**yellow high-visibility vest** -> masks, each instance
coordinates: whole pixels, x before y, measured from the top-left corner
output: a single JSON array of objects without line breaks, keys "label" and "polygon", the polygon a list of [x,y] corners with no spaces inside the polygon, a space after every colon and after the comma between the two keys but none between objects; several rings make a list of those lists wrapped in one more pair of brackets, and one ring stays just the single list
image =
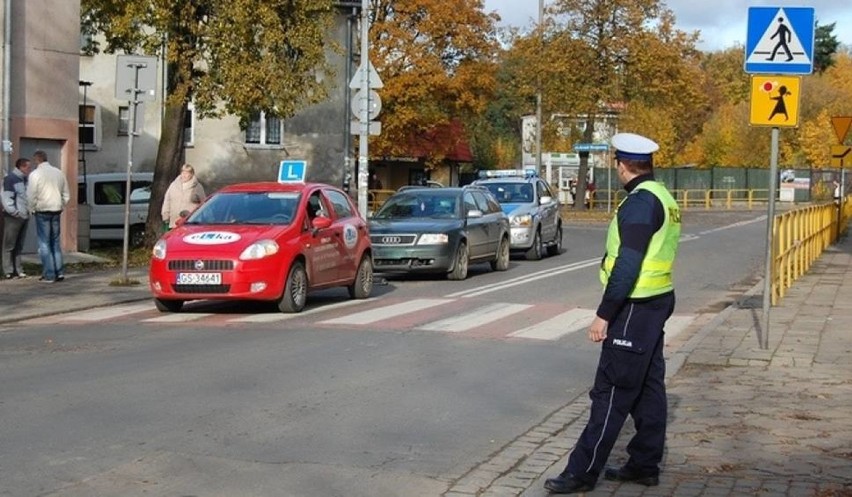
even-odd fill
[{"label": "yellow high-visibility vest", "polygon": [[[681,216],[678,204],[662,183],[654,181],[643,181],[630,194],[636,193],[640,190],[647,190],[657,197],[662,203],[665,215],[663,225],[652,237],[641,266],[639,276],[629,298],[644,298],[663,294],[673,290],[672,271],[681,232]],[[600,278],[605,288],[608,281],[621,245],[616,214],[611,221],[608,231],[606,246],[606,254],[600,270]],[[625,198],[619,205],[623,204]]]}]

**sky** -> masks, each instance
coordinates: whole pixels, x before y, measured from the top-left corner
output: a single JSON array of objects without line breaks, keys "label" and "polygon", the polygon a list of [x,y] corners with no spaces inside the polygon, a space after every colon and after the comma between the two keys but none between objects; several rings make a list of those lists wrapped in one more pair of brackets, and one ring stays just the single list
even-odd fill
[{"label": "sky", "polygon": [[[666,6],[674,12],[678,26],[681,30],[689,32],[700,30],[701,39],[698,44],[699,49],[707,51],[721,50],[737,44],[744,45],[747,31],[748,6],[785,6],[814,7],[817,22],[821,25],[837,22],[833,32],[839,42],[852,47],[852,2],[848,0],[714,0],[710,1],[698,0],[663,0]],[[484,0],[486,12],[496,11],[502,18],[501,25],[523,27],[531,26],[538,18],[538,2],[534,0]],[[544,4],[549,5],[552,0],[545,0]]]}]

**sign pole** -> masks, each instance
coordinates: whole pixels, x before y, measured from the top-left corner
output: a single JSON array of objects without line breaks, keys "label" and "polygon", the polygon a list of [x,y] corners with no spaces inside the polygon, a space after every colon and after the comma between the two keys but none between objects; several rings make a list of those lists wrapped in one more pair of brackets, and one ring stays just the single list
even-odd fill
[{"label": "sign pole", "polygon": [[136,124],[136,120],[137,106],[139,102],[138,97],[140,91],[138,87],[138,80],[139,70],[148,67],[145,63],[135,62],[127,65],[134,70],[134,85],[132,89],[128,90],[130,94],[129,105],[130,118],[128,138],[128,149],[127,172],[125,192],[125,202],[123,234],[122,269],[121,281],[126,284],[129,280],[128,275],[129,230],[131,181],[133,158],[134,137],[137,133]]},{"label": "sign pole", "polygon": [[361,67],[363,67],[360,92],[360,96],[367,99],[361,105],[359,116],[359,121],[365,125],[366,129],[361,129],[359,135],[359,154],[357,176],[358,206],[361,216],[366,219],[368,210],[367,202],[368,176],[368,156],[369,118],[368,114],[369,106],[369,93],[370,89],[369,80],[369,42],[368,38],[369,26],[369,0],[361,0]]},{"label": "sign pole", "polygon": [[779,138],[779,127],[773,127],[771,131],[771,150],[769,184],[768,213],[766,235],[765,268],[763,291],[763,332],[760,338],[760,348],[764,350],[769,348],[770,311],[771,303],[773,255],[774,240],[773,236],[774,232],[775,200],[777,192],[777,181]]}]

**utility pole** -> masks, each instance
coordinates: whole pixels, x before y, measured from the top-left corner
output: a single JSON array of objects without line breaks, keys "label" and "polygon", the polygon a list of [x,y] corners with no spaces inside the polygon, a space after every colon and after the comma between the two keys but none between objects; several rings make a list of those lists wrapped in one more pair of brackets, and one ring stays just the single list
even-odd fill
[{"label": "utility pole", "polygon": [[[538,71],[537,80],[536,109],[536,141],[535,145],[536,163],[536,173],[542,175],[542,92],[541,71]],[[541,53],[543,34],[543,22],[544,0],[539,0],[538,15],[538,32],[539,50]],[[551,178],[547,177],[546,181],[551,184]]]},{"label": "utility pole", "polygon": [[[360,108],[359,119],[361,123],[365,123],[366,129],[359,134],[359,155],[357,175],[358,207],[361,215],[366,219],[367,215],[368,165],[369,157],[368,151],[369,123],[368,111],[369,107],[369,100]],[[369,42],[368,38],[369,28],[369,0],[362,0],[361,7],[361,58],[362,76],[360,92],[361,96],[368,99],[370,90],[369,77]]]}]

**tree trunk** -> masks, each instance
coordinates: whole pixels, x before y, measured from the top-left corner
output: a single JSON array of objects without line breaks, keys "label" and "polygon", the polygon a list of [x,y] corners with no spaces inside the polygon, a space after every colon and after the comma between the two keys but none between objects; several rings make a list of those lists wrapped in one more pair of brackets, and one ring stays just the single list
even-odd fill
[{"label": "tree trunk", "polygon": [[[580,160],[574,204],[574,209],[578,210],[582,210],[586,208],[585,201],[585,194],[587,190],[587,181],[589,166],[589,152],[579,152]],[[583,135],[583,142],[587,144],[592,143],[594,135],[595,114],[588,114],[586,122],[586,126]]]},{"label": "tree trunk", "polygon": [[163,219],[161,213],[161,209],[166,191],[171,183],[178,176],[183,158],[184,126],[187,105],[167,103],[162,124],[162,128],[152,185],[146,229],[146,240],[149,247],[154,244],[162,232]]}]

